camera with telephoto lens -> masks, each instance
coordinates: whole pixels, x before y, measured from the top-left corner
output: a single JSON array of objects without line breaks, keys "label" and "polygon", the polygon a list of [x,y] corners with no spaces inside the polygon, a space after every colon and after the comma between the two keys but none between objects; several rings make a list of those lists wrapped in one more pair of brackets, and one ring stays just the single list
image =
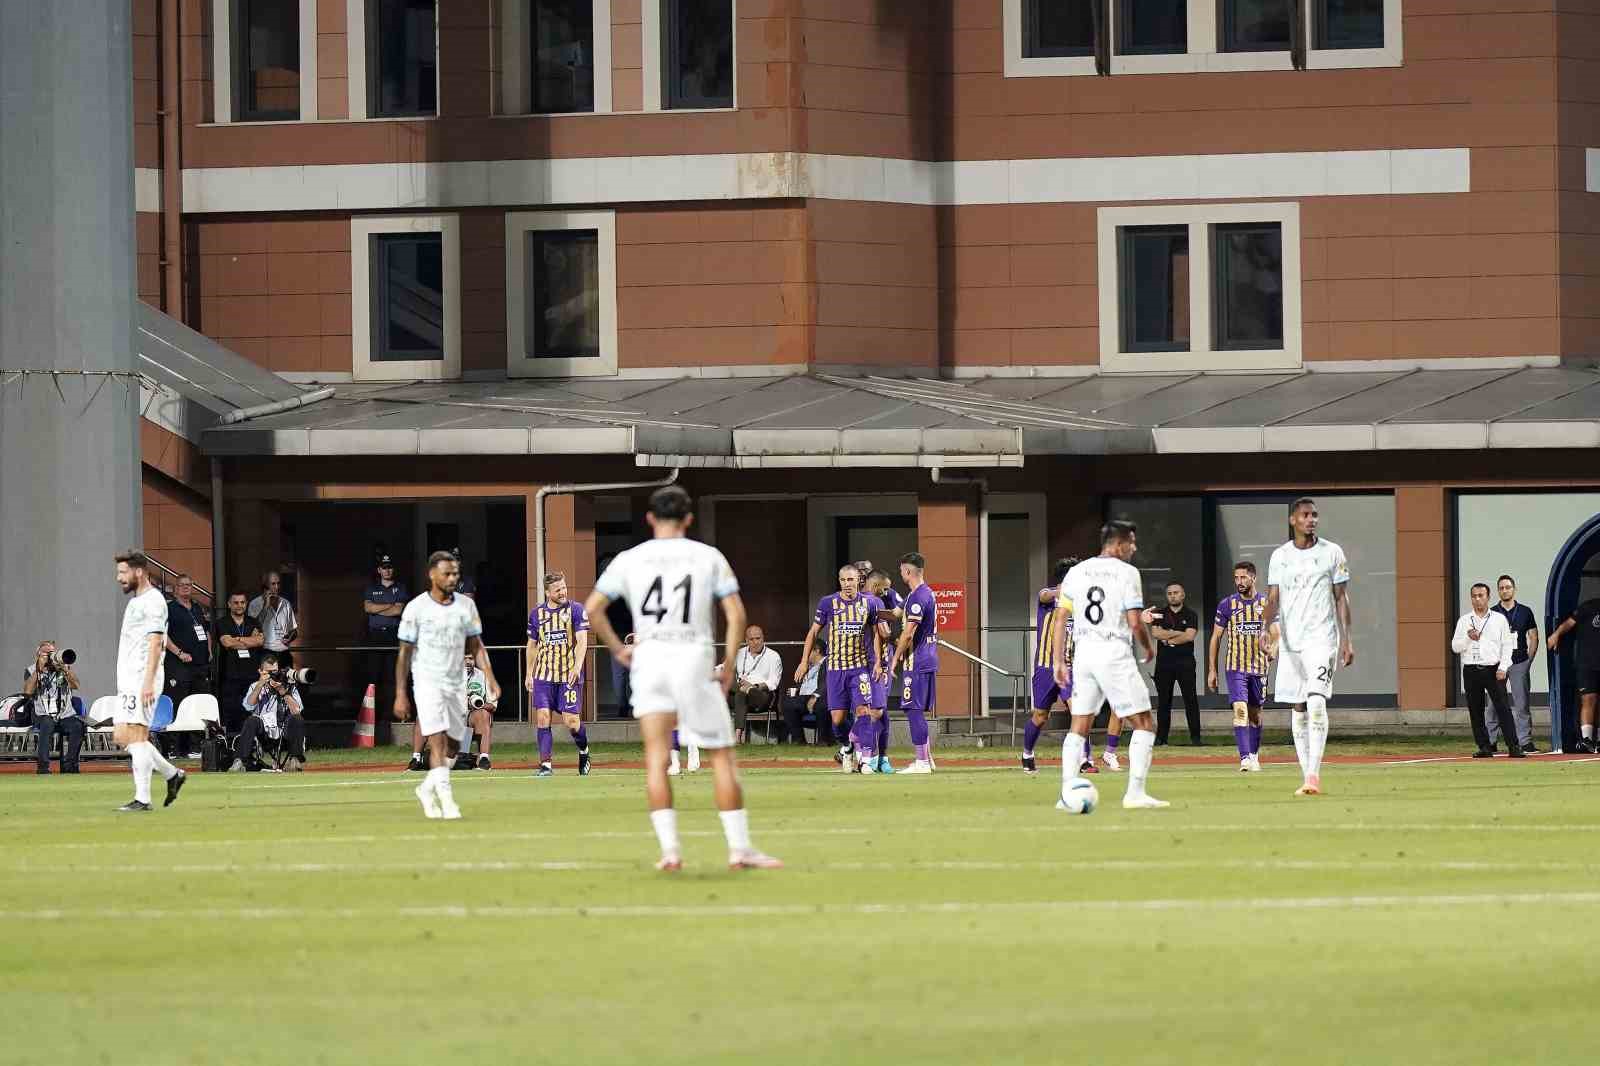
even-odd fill
[{"label": "camera with telephoto lens", "polygon": [[50,663],[54,666],[59,668],[73,665],[77,660],[77,653],[71,648],[59,650],[50,657]]},{"label": "camera with telephoto lens", "polygon": [[274,684],[283,685],[293,684],[300,685],[306,685],[315,684],[317,677],[317,671],[311,668],[291,669],[280,668],[269,673],[268,677]]},{"label": "camera with telephoto lens", "polygon": [[488,704],[485,697],[482,693],[473,692],[468,694],[467,699],[467,705],[469,710],[479,710],[484,708]]}]

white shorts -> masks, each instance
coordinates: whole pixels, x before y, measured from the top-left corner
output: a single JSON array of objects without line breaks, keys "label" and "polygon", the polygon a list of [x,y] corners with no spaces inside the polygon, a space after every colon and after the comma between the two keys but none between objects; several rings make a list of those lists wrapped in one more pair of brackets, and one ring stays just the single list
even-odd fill
[{"label": "white shorts", "polygon": [[1275,702],[1293,705],[1304,703],[1309,695],[1319,695],[1325,699],[1331,698],[1333,691],[1333,676],[1337,667],[1337,655],[1334,648],[1323,645],[1313,645],[1296,652],[1280,646],[1274,692]]},{"label": "white shorts", "polygon": [[[139,694],[119,693],[113,716],[113,725],[141,725],[148,728],[152,722],[155,706],[154,702],[147,706],[142,706]],[[162,690],[160,681],[158,677],[158,698]]]},{"label": "white shorts", "polygon": [[640,719],[652,714],[676,713],[681,741],[705,748],[724,748],[734,746],[733,726],[725,697],[713,674],[714,656],[709,646],[660,641],[641,644],[635,649],[631,669],[633,716]]},{"label": "white shorts", "polygon": [[1103,650],[1085,642],[1074,649],[1071,712],[1073,716],[1092,716],[1098,714],[1103,704],[1109,701],[1113,713],[1122,718],[1148,712],[1151,708],[1149,689],[1130,648],[1119,645],[1109,645]]},{"label": "white shorts", "polygon": [[466,695],[464,682],[460,688],[435,686],[413,680],[413,686],[417,725],[423,736],[428,737],[443,732],[454,738],[460,736],[465,726],[466,718]]}]

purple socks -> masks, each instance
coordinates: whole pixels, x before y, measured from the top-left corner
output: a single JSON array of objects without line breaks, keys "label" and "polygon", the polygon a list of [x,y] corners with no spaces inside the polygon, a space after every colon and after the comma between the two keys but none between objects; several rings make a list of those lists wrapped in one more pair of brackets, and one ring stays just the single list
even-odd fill
[{"label": "purple socks", "polygon": [[537,734],[540,762],[546,763],[551,762],[553,746],[553,730],[549,727],[542,727],[537,729]]},{"label": "purple socks", "polygon": [[1025,757],[1032,757],[1036,743],[1042,731],[1041,727],[1030,718],[1025,726],[1024,731],[1023,753]]},{"label": "purple socks", "polygon": [[837,722],[833,723],[833,733],[835,742],[841,746],[845,746],[850,740],[853,735],[853,727],[846,724],[846,719],[841,717]]},{"label": "purple socks", "polygon": [[1250,754],[1254,755],[1259,753],[1262,735],[1262,726],[1259,724],[1255,724],[1248,727],[1249,732]]},{"label": "purple socks", "polygon": [[886,756],[889,747],[890,725],[886,712],[876,720],[877,727],[876,734],[876,752],[881,757]]},{"label": "purple socks", "polygon": [[874,757],[877,728],[877,722],[864,714],[856,719],[850,734],[851,739],[855,745],[859,756],[864,760],[869,760]]},{"label": "purple socks", "polygon": [[681,747],[679,735],[679,731],[675,729],[672,734],[672,747],[675,751]]},{"label": "purple socks", "polygon": [[1105,743],[1105,749],[1107,753],[1115,753],[1118,748],[1120,740],[1120,734],[1108,734]]},{"label": "purple socks", "polygon": [[579,751],[584,752],[588,750],[588,742],[586,728],[581,725],[575,730],[570,731],[573,740]]},{"label": "purple socks", "polygon": [[1249,725],[1235,726],[1234,731],[1238,753],[1241,759],[1247,758],[1251,753],[1251,735],[1252,731]]}]

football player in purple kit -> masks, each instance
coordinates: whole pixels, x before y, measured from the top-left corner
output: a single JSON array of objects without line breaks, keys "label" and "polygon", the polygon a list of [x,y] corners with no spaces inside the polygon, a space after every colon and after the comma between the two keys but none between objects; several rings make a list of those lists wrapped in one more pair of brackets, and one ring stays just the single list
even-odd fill
[{"label": "football player in purple kit", "polygon": [[529,614],[527,655],[530,664],[527,687],[532,696],[531,705],[535,713],[540,763],[534,777],[552,777],[552,712],[560,713],[579,751],[579,776],[589,775],[590,761],[586,732],[581,719],[582,675],[590,627],[583,606],[570,600],[565,574],[553,572],[544,575],[544,600]]},{"label": "football player in purple kit", "polygon": [[[806,636],[794,682],[802,682],[811,649],[819,633],[824,633],[827,647],[826,696],[835,738],[840,743],[839,760],[843,772],[855,772],[856,765],[853,755],[860,754],[864,766],[875,765],[876,719],[880,716],[872,709],[872,678],[877,671],[879,636],[877,625],[878,600],[859,591],[860,575],[854,565],[846,565],[838,571],[839,591],[821,597]],[[846,717],[853,710],[858,724],[847,733]]]},{"label": "football player in purple kit", "polygon": [[[1071,678],[1064,688],[1055,682],[1053,670],[1054,621],[1057,610],[1067,612],[1063,635],[1068,644],[1064,651],[1066,662],[1071,662],[1072,604],[1059,596],[1059,587],[1067,572],[1080,561],[1076,558],[1062,558],[1056,563],[1051,584],[1039,590],[1036,600],[1036,650],[1032,680],[1032,715],[1024,730],[1022,768],[1029,776],[1037,773],[1034,748],[1057,702],[1070,706]],[[1093,760],[1092,747],[1086,746],[1085,758],[1080,773],[1098,773]]]},{"label": "football player in purple kit", "polygon": [[910,590],[904,601],[904,625],[887,672],[891,677],[902,663],[906,664],[902,685],[900,705],[906,717],[915,751],[915,760],[899,772],[903,774],[930,774],[935,769],[930,750],[930,734],[927,715],[936,710],[936,680],[938,665],[936,600],[925,579],[926,560],[921,553],[912,552],[899,557],[900,576]]},{"label": "football player in purple kit", "polygon": [[1225,639],[1227,650],[1223,668],[1228,696],[1234,712],[1234,728],[1242,772],[1260,772],[1259,751],[1262,729],[1260,716],[1265,694],[1267,658],[1260,646],[1266,597],[1257,592],[1257,569],[1253,562],[1246,560],[1236,564],[1233,571],[1236,592],[1220,602],[1216,610],[1209,649],[1207,686],[1210,691],[1218,691],[1218,653]]},{"label": "football player in purple kit", "polygon": [[880,603],[878,627],[880,640],[879,664],[882,669],[874,673],[872,706],[878,710],[876,748],[877,755],[876,772],[890,774],[894,772],[888,756],[890,722],[887,713],[888,693],[895,680],[890,669],[894,648],[893,622],[902,616],[903,601],[892,585],[890,575],[885,571],[874,568],[869,560],[856,563],[858,569],[864,568],[865,587]]}]

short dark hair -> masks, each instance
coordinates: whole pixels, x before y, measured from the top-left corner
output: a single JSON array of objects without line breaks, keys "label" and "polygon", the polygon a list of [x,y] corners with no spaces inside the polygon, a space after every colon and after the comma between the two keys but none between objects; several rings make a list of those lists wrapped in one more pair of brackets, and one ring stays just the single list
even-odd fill
[{"label": "short dark hair", "polygon": [[1289,506],[1288,511],[1288,515],[1292,517],[1302,506],[1309,506],[1315,509],[1316,503],[1314,499],[1308,496],[1303,496],[1294,500]]},{"label": "short dark hair", "polygon": [[1500,582],[1507,581],[1511,582],[1515,586],[1517,581],[1508,574],[1501,574],[1497,579],[1496,585]]},{"label": "short dark hair", "polygon": [[881,580],[892,583],[892,577],[888,572],[880,568],[875,568],[868,574],[867,579],[869,583],[876,580]]},{"label": "short dark hair", "polygon": [[281,663],[281,659],[278,652],[271,650],[265,650],[260,661],[264,664],[269,660],[275,663]]},{"label": "short dark hair", "polygon": [[903,565],[909,565],[917,569],[925,569],[926,565],[925,557],[919,552],[912,551],[904,554],[898,558],[898,564]]},{"label": "short dark hair", "polygon": [[692,511],[692,496],[680,485],[668,485],[653,492],[648,501],[647,512],[659,519],[680,521],[688,517]]},{"label": "short dark hair", "polygon": [[1253,576],[1257,574],[1257,567],[1251,560],[1242,560],[1235,563],[1233,567],[1234,570],[1242,570]]},{"label": "short dark hair", "polygon": [[428,561],[428,569],[430,572],[441,563],[446,561],[459,563],[460,561],[456,554],[450,551],[439,550],[430,554]]},{"label": "short dark hair", "polygon": [[1486,583],[1481,582],[1477,582],[1470,585],[1469,592],[1482,588],[1487,595],[1492,591]]},{"label": "short dark hair", "polygon": [[1062,557],[1056,561],[1053,570],[1052,584],[1059,585],[1064,579],[1068,571],[1073,567],[1077,565],[1080,560],[1075,557]]},{"label": "short dark hair", "polygon": [[566,576],[563,572],[553,570],[543,574],[543,587],[547,589],[557,583],[567,581]]},{"label": "short dark hair", "polygon": [[1101,529],[1101,547],[1133,539],[1137,532],[1137,526],[1134,521],[1120,519],[1107,522]]},{"label": "short dark hair", "polygon": [[1174,580],[1166,583],[1164,587],[1166,589],[1170,589],[1174,587],[1184,589],[1183,583],[1179,581]]},{"label": "short dark hair", "polygon": [[114,555],[114,561],[119,564],[126,564],[132,569],[146,569],[148,565],[148,558],[143,552],[136,549],[131,549]]}]

